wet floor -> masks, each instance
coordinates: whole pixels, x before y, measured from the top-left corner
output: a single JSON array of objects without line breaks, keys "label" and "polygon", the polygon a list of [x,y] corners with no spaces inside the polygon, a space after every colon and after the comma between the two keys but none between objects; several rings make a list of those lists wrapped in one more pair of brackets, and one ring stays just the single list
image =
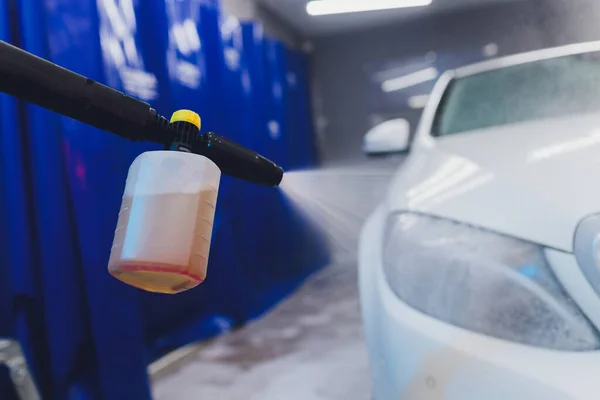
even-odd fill
[{"label": "wet floor", "polygon": [[353,262],[343,262],[327,268],[308,281],[303,288],[264,317],[237,331],[204,344],[189,347],[154,365],[153,384],[155,400],[201,400],[208,399],[243,400],[365,400],[370,398],[366,349],[363,340],[357,289],[356,266]]}]

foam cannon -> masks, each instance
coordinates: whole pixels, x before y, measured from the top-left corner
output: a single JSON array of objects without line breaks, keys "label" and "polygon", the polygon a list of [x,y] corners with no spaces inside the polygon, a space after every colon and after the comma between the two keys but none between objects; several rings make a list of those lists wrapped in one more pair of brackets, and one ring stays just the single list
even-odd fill
[{"label": "foam cannon", "polygon": [[0,40],[0,91],[27,102],[34,104],[131,141],[146,141],[162,144],[166,150],[143,153],[135,160],[130,169],[109,264],[110,273],[123,282],[148,291],[163,293],[177,293],[193,288],[205,279],[215,210],[221,173],[256,184],[271,187],[279,186],[283,177],[283,169],[263,156],[220,135],[210,132],[201,134],[201,120],[199,115],[190,110],[179,110],[168,119],[162,116],[148,104],[6,43]]}]

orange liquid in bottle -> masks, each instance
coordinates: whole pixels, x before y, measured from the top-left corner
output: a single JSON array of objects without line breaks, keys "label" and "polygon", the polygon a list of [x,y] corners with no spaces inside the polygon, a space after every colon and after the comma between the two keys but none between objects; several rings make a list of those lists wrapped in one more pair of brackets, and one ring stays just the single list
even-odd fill
[{"label": "orange liquid in bottle", "polygon": [[168,294],[176,294],[190,289],[202,283],[206,277],[212,231],[217,198],[217,188],[210,187],[197,193],[162,194],[131,197],[124,197],[109,264],[109,271],[114,277],[127,284],[147,291]]}]

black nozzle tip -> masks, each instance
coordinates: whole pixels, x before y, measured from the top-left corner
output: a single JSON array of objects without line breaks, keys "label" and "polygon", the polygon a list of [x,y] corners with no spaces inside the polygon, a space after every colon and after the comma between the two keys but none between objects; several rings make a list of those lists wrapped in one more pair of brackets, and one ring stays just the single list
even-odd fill
[{"label": "black nozzle tip", "polygon": [[255,168],[253,168],[253,181],[261,185],[269,187],[276,187],[280,185],[283,179],[284,172],[283,168],[272,161],[258,154],[255,154]]},{"label": "black nozzle tip", "polygon": [[203,155],[214,161],[224,174],[253,183],[269,187],[278,187],[282,181],[284,172],[281,167],[263,156],[232,141],[224,137],[211,132],[202,135],[198,136],[196,143],[192,149],[194,153]]},{"label": "black nozzle tip", "polygon": [[283,179],[284,171],[282,167],[278,165],[274,164],[274,181],[273,179],[274,184],[271,186],[275,187],[279,186],[281,183]]}]

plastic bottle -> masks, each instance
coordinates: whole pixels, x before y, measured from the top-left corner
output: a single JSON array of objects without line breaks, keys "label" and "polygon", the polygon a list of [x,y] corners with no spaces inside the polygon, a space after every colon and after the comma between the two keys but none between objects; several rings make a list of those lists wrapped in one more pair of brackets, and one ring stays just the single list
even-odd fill
[{"label": "plastic bottle", "polygon": [[134,162],[130,168],[109,263],[109,272],[116,278],[127,284],[151,292],[173,294],[188,290],[203,282],[206,277],[211,238],[221,172],[215,163],[203,156],[179,151],[156,151],[142,154]]}]

